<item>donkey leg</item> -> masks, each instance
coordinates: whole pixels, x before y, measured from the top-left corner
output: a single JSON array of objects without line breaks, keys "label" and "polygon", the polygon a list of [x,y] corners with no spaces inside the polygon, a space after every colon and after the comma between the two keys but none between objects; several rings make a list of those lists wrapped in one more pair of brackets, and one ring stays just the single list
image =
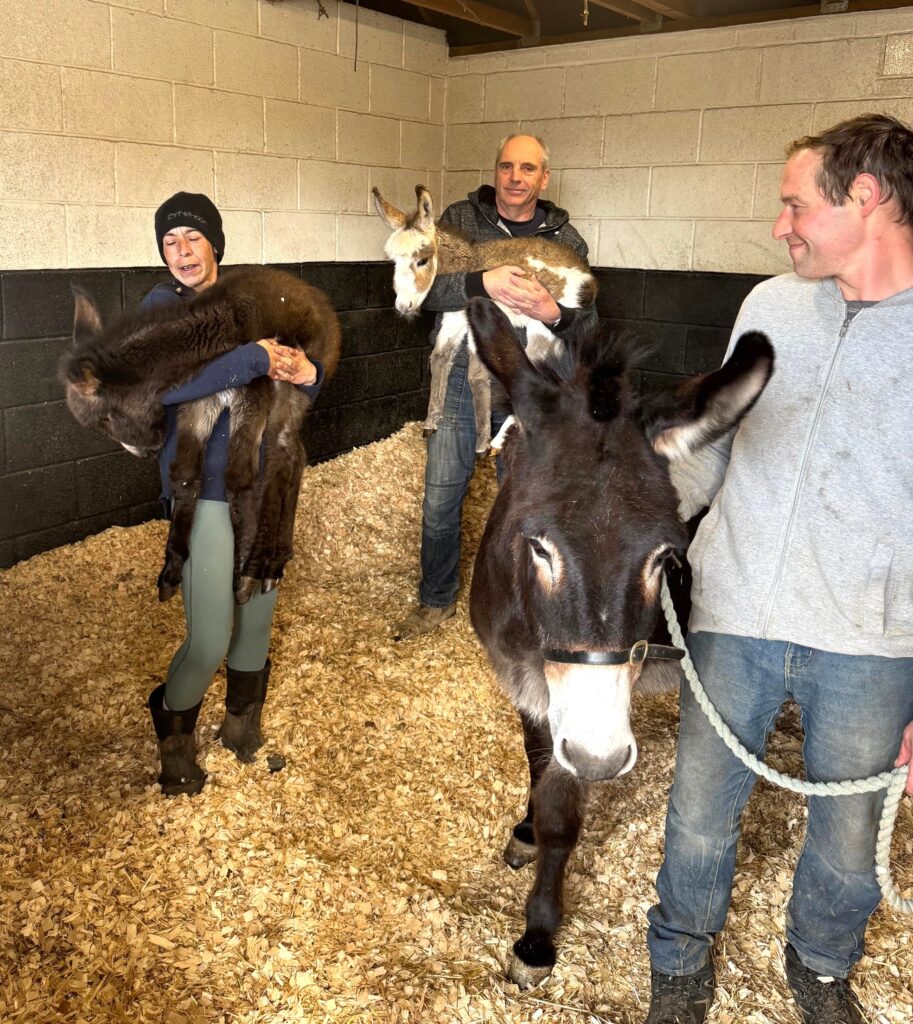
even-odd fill
[{"label": "donkey leg", "polygon": [[513,946],[513,955],[508,971],[508,977],[523,989],[539,984],[550,974],[557,958],[553,939],[563,917],[563,887],[566,864],[579,836],[583,814],[585,789],[582,783],[552,760],[545,771],[534,793],[534,825],[538,854],[535,881],[526,905],[526,931]]},{"label": "donkey leg", "polygon": [[234,533],[234,553],[235,557],[234,590],[237,603],[246,603],[259,588],[259,579],[247,570],[247,564],[256,534],[259,515],[260,491],[258,484],[260,472],[260,446],[266,424],[271,394],[269,382],[265,378],[235,392],[233,397],[231,433],[225,479],[231,521]]},{"label": "donkey leg", "polygon": [[263,591],[268,592],[275,587],[282,577],[285,566],[293,557],[294,527],[299,491],[306,461],[306,452],[296,434],[295,443],[284,446],[281,450],[283,469],[281,479],[276,480],[280,501],[271,554],[264,567]]},{"label": "donkey leg", "polygon": [[518,869],[535,860],[537,855],[534,831],[534,793],[545,769],[552,757],[553,745],[548,721],[538,723],[522,711],[519,714],[523,730],[524,746],[529,766],[530,786],[526,816],[513,827],[511,836],[503,852],[503,858],[506,864],[514,869]]},{"label": "donkey leg", "polygon": [[172,514],[165,551],[164,564],[157,581],[160,602],[172,598],[181,584],[184,564],[189,556],[189,541],[195,513],[196,504],[201,487],[201,473],[206,443],[212,428],[212,416],[202,400],[184,406],[178,411],[176,431],[177,442],[175,458],[168,471],[173,499]]}]

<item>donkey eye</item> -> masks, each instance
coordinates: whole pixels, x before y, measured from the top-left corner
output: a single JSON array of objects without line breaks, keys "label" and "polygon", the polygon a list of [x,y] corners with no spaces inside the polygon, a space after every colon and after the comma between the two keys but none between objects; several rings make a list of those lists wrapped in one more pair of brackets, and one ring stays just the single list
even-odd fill
[{"label": "donkey eye", "polygon": [[422,258],[416,262],[416,266],[419,268],[423,267],[429,262],[428,258]]},{"label": "donkey eye", "polygon": [[550,563],[551,561],[551,556],[549,552],[541,542],[535,538],[529,537],[527,541],[534,556]]}]

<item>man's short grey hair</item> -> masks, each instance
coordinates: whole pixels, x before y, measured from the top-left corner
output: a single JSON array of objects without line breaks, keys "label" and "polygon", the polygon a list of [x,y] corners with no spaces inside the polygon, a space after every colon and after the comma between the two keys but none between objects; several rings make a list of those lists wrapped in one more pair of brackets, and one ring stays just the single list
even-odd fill
[{"label": "man's short grey hair", "polygon": [[548,169],[550,157],[548,146],[541,137],[525,132],[514,132],[502,138],[497,148],[495,166],[497,166],[504,148],[512,140],[519,137],[530,137],[534,139],[540,147],[542,154],[542,163],[543,169]]}]

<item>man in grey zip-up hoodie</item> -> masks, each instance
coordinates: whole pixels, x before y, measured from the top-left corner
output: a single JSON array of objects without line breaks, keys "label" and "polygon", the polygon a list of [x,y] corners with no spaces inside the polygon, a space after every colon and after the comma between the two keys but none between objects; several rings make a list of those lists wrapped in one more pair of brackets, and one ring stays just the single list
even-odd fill
[{"label": "man in grey zip-up hoodie", "polygon": [[[813,782],[861,778],[910,762],[913,736],[913,453],[913,131],[892,118],[867,114],[791,144],[780,193],[784,208],[772,232],[788,244],[795,272],[762,283],[747,297],[734,327],[733,340],[751,329],[767,332],[776,348],[776,369],[768,387],[737,430],[673,473],[684,518],[711,505],[688,554],[694,571],[689,646],[698,674],[720,714],[749,749],[761,755],[782,704],[792,697],[802,710],[806,775]],[[728,752],[684,685],[677,761],[666,826],[665,859],[657,880],[659,903],[648,913],[653,992],[648,1024],[701,1024],[715,988],[710,947],[728,912],[740,818],[755,777]],[[786,975],[806,1024],[863,1024],[865,1017],[845,977],[863,953],[866,925],[880,898],[873,859],[883,792],[861,796],[809,798],[806,841],[798,862],[787,917]]]},{"label": "man in grey zip-up hoodie", "polygon": [[[462,505],[476,462],[476,428],[473,399],[468,378],[468,352],[465,341],[455,357],[447,383],[442,421],[428,439],[423,512],[419,606],[394,628],[395,639],[403,640],[428,632],[453,616],[458,589]],[[549,181],[548,152],[540,138],[513,134],[500,143],[495,169],[495,186],[485,186],[444,210],[441,221],[455,226],[475,241],[537,235],[559,241],[586,259],[589,247],[570,223],[567,212],[538,197]],[[436,278],[422,306],[438,313],[432,337],[437,337],[443,313],[463,309],[472,296],[487,296],[549,326],[559,338],[577,324],[597,324],[595,308],[574,309],[560,306],[542,285],[525,277],[524,271],[514,266],[503,266],[484,272],[440,274]],[[492,415],[492,435],[503,425],[506,413]]]}]

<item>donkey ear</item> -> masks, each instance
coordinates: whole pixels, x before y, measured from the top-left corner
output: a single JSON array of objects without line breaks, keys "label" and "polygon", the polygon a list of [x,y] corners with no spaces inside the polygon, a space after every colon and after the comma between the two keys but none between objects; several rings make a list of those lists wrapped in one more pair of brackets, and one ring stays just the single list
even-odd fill
[{"label": "donkey ear", "polygon": [[492,300],[482,297],[473,297],[467,305],[467,316],[479,356],[487,367],[498,379],[512,398],[521,376],[527,372],[534,373],[533,367],[522,346],[517,338],[507,317]]},{"label": "donkey ear", "polygon": [[749,411],[768,383],[774,368],[774,350],[768,338],[760,332],[749,332],[740,337],[731,356],[723,366],[715,372],[689,379],[675,389],[646,399],[643,409],[645,431],[655,450],[672,461],[683,458],[726,433]]},{"label": "donkey ear", "polygon": [[387,224],[391,229],[396,230],[403,228],[407,221],[406,215],[387,202],[381,195],[377,187],[372,188],[375,208],[378,214]]},{"label": "donkey ear", "polygon": [[72,356],[62,359],[58,372],[58,377],[65,386],[68,395],[77,395],[84,399],[93,399],[97,394],[100,384],[94,363],[90,359]]},{"label": "donkey ear", "polygon": [[71,283],[71,289],[75,304],[73,333],[74,341],[78,342],[84,339],[99,334],[102,328],[101,317],[97,307],[89,295],[81,287]]},{"label": "donkey ear", "polygon": [[420,184],[415,187],[417,199],[417,209],[416,218],[414,224],[415,228],[422,232],[428,232],[434,227],[434,214],[433,201],[430,193],[425,186]]}]

